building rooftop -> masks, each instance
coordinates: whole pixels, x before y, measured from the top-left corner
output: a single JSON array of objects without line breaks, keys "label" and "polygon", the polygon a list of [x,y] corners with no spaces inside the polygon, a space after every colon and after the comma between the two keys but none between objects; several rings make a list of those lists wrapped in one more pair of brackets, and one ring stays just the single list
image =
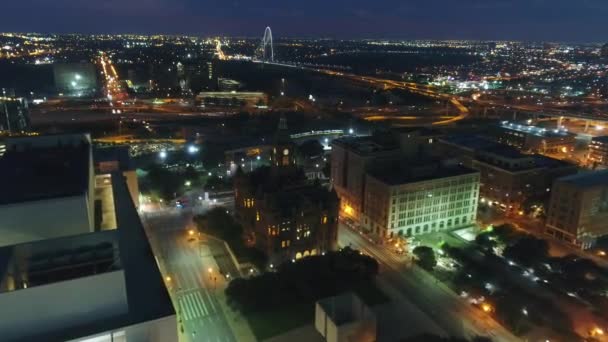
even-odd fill
[{"label": "building rooftop", "polygon": [[608,170],[597,171],[585,172],[573,175],[560,178],[556,181],[572,184],[576,186],[585,188],[587,187],[604,186],[604,187],[608,185]]},{"label": "building rooftop", "polygon": [[369,175],[389,185],[397,185],[425,181],[435,179],[478,173],[478,171],[458,165],[444,165],[438,161],[392,161],[394,162],[382,163],[377,165],[368,171]]},{"label": "building rooftop", "polygon": [[94,160],[96,165],[100,163],[107,162],[118,162],[118,166],[119,170],[123,171],[134,170],[135,168],[133,163],[129,155],[129,147],[125,145],[126,146],[116,146],[99,148],[95,148],[93,151]]},{"label": "building rooftop", "polygon": [[563,129],[549,129],[541,127],[526,125],[519,124],[507,121],[500,122],[500,127],[510,130],[516,131],[527,134],[542,137],[566,137],[573,135],[567,131]]},{"label": "building rooftop", "polygon": [[419,136],[433,136],[442,135],[443,133],[441,130],[433,128],[427,127],[420,126],[416,127],[397,127],[391,128],[391,131],[395,132],[399,134],[406,134],[410,133],[415,134]]},{"label": "building rooftop", "polygon": [[398,141],[392,139],[386,136],[365,136],[357,137],[349,136],[333,140],[332,144],[346,148],[360,155],[364,156],[382,152],[397,151],[399,150],[399,146]]},{"label": "building rooftop", "polygon": [[456,135],[447,136],[440,138],[440,140],[451,144],[459,145],[459,146],[473,150],[479,150],[493,148],[505,147],[505,145],[499,143],[493,140],[488,139],[477,135],[463,134]]},{"label": "building rooftop", "polygon": [[0,159],[0,204],[4,204],[37,200],[50,198],[70,196],[85,193],[88,188],[90,157],[90,147],[84,143],[76,145],[49,147],[43,147],[21,150],[14,150],[9,147]]},{"label": "building rooftop", "polygon": [[[118,230],[87,233],[80,235],[40,241],[19,245],[0,248],[0,274],[4,277],[18,251],[28,251],[21,258],[26,257],[31,263],[27,268],[29,276],[40,275],[38,284],[30,278],[27,290],[45,283],[68,281],[115,270],[123,270],[128,312],[87,323],[69,326],[59,326],[53,331],[37,332],[35,326],[29,331],[24,331],[22,338],[15,341],[65,341],[92,335],[166,317],[175,315],[174,309],[138,214],[131,199],[125,180],[121,173],[115,171],[112,175],[112,185]],[[87,305],[86,297],[82,299],[83,308]],[[85,313],[96,308],[88,308]]]},{"label": "building rooftop", "polygon": [[362,319],[361,307],[365,305],[358,296],[351,292],[347,292],[339,295],[319,300],[317,303],[319,304],[325,313],[331,320],[337,326],[356,321]]}]

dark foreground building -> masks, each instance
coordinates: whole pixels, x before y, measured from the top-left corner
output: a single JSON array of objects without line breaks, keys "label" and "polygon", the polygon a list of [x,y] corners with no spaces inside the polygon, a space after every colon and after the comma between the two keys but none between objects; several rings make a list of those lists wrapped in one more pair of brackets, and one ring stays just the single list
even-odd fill
[{"label": "dark foreground building", "polygon": [[295,163],[295,146],[287,133],[285,122],[283,117],[271,153],[271,166],[259,168],[249,173],[244,173],[240,168],[235,176],[235,200],[236,216],[242,225],[247,235],[248,242],[267,254],[270,263],[279,263],[283,261],[319,254],[336,248],[339,200],[335,193],[318,184],[307,181],[303,171]]}]

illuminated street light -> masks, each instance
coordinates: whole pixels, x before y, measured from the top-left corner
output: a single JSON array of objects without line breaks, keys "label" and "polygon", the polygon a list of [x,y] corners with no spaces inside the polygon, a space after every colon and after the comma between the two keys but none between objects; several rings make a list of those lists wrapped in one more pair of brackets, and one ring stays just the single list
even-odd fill
[{"label": "illuminated street light", "polygon": [[167,156],[167,152],[165,151],[161,151],[159,152],[159,156],[161,159],[165,159]]},{"label": "illuminated street light", "polygon": [[194,232],[191,228],[188,232],[188,233],[190,236],[194,235]]},{"label": "illuminated street light", "polygon": [[210,267],[209,269],[208,267],[208,272],[209,274],[213,273],[213,269]]},{"label": "illuminated street light", "polygon": [[186,187],[190,187],[191,185],[191,181],[187,180],[187,182],[186,180],[184,184]]},{"label": "illuminated street light", "polygon": [[165,282],[171,282],[171,280],[172,280],[170,276],[166,276],[165,280],[167,281]]},{"label": "illuminated street light", "polygon": [[354,134],[354,129],[351,128],[348,130],[349,134],[352,134],[350,135]]},{"label": "illuminated street light", "polygon": [[199,148],[193,145],[189,145],[187,151],[189,152],[187,153],[193,154],[197,153],[199,150]]},{"label": "illuminated street light", "polygon": [[599,336],[604,335],[604,333],[603,329],[599,328],[600,327],[595,327],[592,331],[592,335],[595,336]]},{"label": "illuminated street light", "polygon": [[483,303],[482,306],[481,305],[483,311],[488,313],[492,311],[493,309],[491,305],[487,303]]}]

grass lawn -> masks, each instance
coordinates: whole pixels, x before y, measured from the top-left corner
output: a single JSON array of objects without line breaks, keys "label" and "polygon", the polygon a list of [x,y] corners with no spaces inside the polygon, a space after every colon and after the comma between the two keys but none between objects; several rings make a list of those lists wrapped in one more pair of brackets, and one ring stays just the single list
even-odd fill
[{"label": "grass lawn", "polygon": [[314,303],[300,303],[288,306],[271,311],[252,313],[247,315],[247,319],[252,330],[258,342],[286,332],[293,329],[309,324],[314,324],[314,313],[315,307]]}]

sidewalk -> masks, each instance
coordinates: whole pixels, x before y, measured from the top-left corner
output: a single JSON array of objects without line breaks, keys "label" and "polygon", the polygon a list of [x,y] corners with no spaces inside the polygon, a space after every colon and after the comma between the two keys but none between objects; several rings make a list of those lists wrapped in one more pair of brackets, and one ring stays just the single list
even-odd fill
[{"label": "sidewalk", "polygon": [[[227,303],[227,298],[225,294],[225,290],[228,284],[228,281],[221,281],[215,294],[229,325],[236,339],[240,342],[253,342],[257,341],[246,319],[239,312],[232,309]],[[234,264],[230,266],[235,270],[239,270],[236,260],[229,246],[223,241],[223,240],[204,234],[208,239],[220,244],[227,255],[221,255],[213,253],[209,256],[213,261],[219,270],[218,260],[215,257],[221,257],[224,263],[229,260]],[[240,275],[240,271],[235,271],[235,273]]]}]

